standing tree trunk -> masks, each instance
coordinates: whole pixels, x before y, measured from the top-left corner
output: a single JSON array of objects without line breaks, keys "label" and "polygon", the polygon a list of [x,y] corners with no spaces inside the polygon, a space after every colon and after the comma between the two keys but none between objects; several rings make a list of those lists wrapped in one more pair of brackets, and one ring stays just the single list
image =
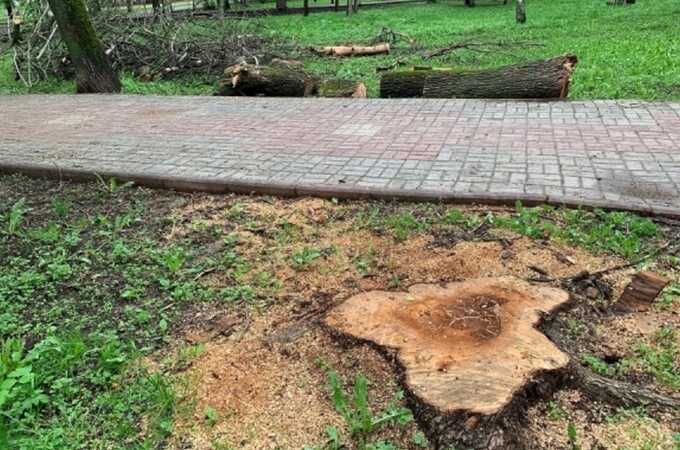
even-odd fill
[{"label": "standing tree trunk", "polygon": [[276,9],[279,11],[286,11],[287,9],[287,0],[276,0]]},{"label": "standing tree trunk", "polygon": [[89,4],[89,12],[94,16],[98,15],[101,11],[102,8],[100,0],[91,0]]},{"label": "standing tree trunk", "polygon": [[57,22],[61,38],[67,48],[75,69],[76,88],[78,93],[118,93],[122,89],[117,75],[110,65],[100,41],[96,34],[86,8],[84,0],[47,0]]},{"label": "standing tree trunk", "polygon": [[305,17],[309,15],[309,0],[304,0],[303,5],[303,14]]},{"label": "standing tree trunk", "polygon": [[14,10],[13,1],[11,0],[5,0],[5,7],[7,12],[7,16],[9,20],[10,31],[10,42],[11,46],[15,46],[20,42],[21,38],[21,26],[22,22],[18,14],[15,15],[16,11]]},{"label": "standing tree trunk", "polygon": [[126,6],[128,14],[133,12],[133,0],[126,0]]},{"label": "standing tree trunk", "polygon": [[526,16],[525,1],[523,0],[516,0],[516,22],[522,24],[526,22]]},{"label": "standing tree trunk", "polygon": [[225,12],[225,0],[216,0],[216,3],[217,15],[220,20],[224,18]]},{"label": "standing tree trunk", "polygon": [[349,16],[353,15],[354,12],[353,7],[353,0],[347,0],[347,9],[346,13],[348,17]]}]

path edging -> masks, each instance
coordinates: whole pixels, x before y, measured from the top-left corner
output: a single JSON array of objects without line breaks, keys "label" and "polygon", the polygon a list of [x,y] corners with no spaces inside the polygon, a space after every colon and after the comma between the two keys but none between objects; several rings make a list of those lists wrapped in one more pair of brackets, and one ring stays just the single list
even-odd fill
[{"label": "path edging", "polygon": [[184,192],[203,192],[219,194],[233,193],[296,197],[311,196],[325,198],[390,200],[421,202],[438,202],[468,204],[514,205],[519,201],[526,206],[537,206],[546,204],[561,207],[613,210],[623,210],[646,216],[659,216],[680,219],[680,210],[673,208],[637,206],[615,201],[582,200],[568,199],[547,195],[496,193],[456,193],[444,194],[440,192],[424,190],[412,191],[381,188],[365,188],[306,184],[260,183],[224,178],[219,179],[153,175],[132,172],[124,173],[113,170],[94,172],[90,170],[33,164],[0,164],[0,174],[20,174],[34,178],[46,178],[84,182],[90,182],[102,178],[115,178],[123,182],[132,182],[138,185],[151,188],[173,190]]}]

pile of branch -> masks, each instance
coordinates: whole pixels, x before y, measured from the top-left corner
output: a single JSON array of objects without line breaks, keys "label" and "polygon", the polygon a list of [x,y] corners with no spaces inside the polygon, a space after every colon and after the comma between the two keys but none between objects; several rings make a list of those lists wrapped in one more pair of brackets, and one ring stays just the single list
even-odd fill
[{"label": "pile of branch", "polygon": [[[92,18],[113,66],[116,70],[133,72],[144,80],[185,76],[211,81],[220,76],[224,67],[246,61],[258,64],[272,59],[276,53],[285,52],[293,47],[266,35],[254,24],[247,21],[223,21],[218,28],[212,22],[203,27],[200,22],[189,18],[180,19],[167,15],[132,20],[104,11]],[[35,80],[55,76],[68,79],[72,71],[68,53],[60,41],[56,24],[45,8],[44,18],[34,23],[30,35],[25,35],[16,49],[16,70],[29,86]]]}]

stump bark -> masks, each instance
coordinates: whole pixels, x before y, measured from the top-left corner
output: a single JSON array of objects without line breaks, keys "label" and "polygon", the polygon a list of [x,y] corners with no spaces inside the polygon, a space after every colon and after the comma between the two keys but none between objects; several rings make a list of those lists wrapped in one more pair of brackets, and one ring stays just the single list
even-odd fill
[{"label": "stump bark", "polygon": [[567,97],[572,74],[578,59],[573,55],[566,55],[555,58],[491,69],[468,71],[449,69],[439,69],[399,71],[384,74],[381,79],[380,94],[382,98],[405,98],[414,97],[437,98],[501,98],[524,99],[563,99]]},{"label": "stump bark", "polygon": [[412,400],[414,412],[437,448],[514,449],[530,448],[530,444],[522,436],[520,423],[527,403],[561,384],[567,373],[569,358],[536,328],[543,316],[558,309],[568,301],[570,295],[559,289],[543,286],[535,286],[514,278],[486,278],[444,285],[415,285],[406,292],[373,291],[354,296],[333,310],[324,321],[337,335],[368,342],[388,353],[393,353],[403,373],[403,382]]}]

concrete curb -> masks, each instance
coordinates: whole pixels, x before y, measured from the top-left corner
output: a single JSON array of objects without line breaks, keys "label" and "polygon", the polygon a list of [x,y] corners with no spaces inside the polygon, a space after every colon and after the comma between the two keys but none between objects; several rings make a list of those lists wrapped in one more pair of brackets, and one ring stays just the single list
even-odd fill
[{"label": "concrete curb", "polygon": [[467,204],[513,205],[519,200],[526,206],[534,206],[546,204],[565,207],[628,211],[646,216],[661,216],[680,220],[680,209],[671,207],[637,206],[621,202],[568,198],[558,196],[504,193],[489,193],[459,192],[443,193],[434,191],[368,188],[353,186],[334,186],[310,184],[260,183],[231,179],[203,177],[199,178],[152,175],[141,173],[124,173],[113,170],[96,172],[81,169],[65,168],[36,164],[0,164],[0,174],[22,174],[29,177],[59,179],[83,182],[94,181],[99,176],[105,178],[115,178],[124,182],[130,182],[150,188],[174,190],[184,192],[228,193],[270,195],[286,197],[312,196],[325,198],[394,200],[418,202],[441,202]]}]

